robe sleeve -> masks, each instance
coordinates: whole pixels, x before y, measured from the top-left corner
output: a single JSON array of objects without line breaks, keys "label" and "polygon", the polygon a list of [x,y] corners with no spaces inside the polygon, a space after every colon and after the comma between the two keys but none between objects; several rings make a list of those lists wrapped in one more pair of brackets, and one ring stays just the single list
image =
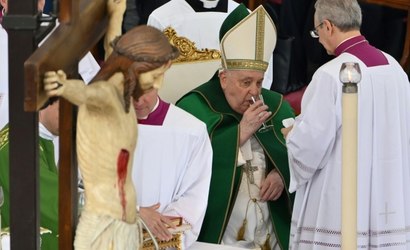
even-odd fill
[{"label": "robe sleeve", "polygon": [[337,97],[338,88],[341,89],[340,82],[336,82],[334,77],[322,72],[318,72],[314,76],[302,100],[302,111],[300,115],[296,117],[294,126],[288,136],[286,141],[288,152],[290,172],[291,177],[289,191],[292,192],[296,191],[299,187],[304,185],[312,179],[316,172],[321,170],[328,161],[330,154],[334,148],[336,137],[341,125],[340,118],[336,114],[337,107],[342,102]]},{"label": "robe sleeve", "polygon": [[203,126],[202,131],[195,141],[190,147],[190,151],[187,166],[188,166],[183,178],[181,186],[177,191],[177,193],[174,198],[175,202],[171,202],[165,209],[163,213],[166,214],[182,216],[184,220],[192,226],[192,230],[185,232],[185,245],[188,246],[195,242],[198,237],[205,214],[207,206],[208,197],[212,166],[212,148],[206,128],[205,123]]}]

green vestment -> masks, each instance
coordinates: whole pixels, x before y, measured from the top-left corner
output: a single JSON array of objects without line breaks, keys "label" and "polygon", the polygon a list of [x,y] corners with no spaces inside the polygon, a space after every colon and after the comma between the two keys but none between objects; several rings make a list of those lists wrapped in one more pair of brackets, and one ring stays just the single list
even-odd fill
[{"label": "green vestment", "polygon": [[[40,151],[39,150],[40,192],[40,226],[52,231],[52,233],[46,233],[41,236],[41,250],[58,250],[58,173],[54,158],[54,146],[52,141],[39,137]],[[4,196],[4,203],[1,209],[2,223],[2,227],[9,227],[10,223],[10,207],[9,170],[9,128],[7,124],[0,132],[0,184],[3,188]]]},{"label": "green vestment", "polygon": [[[215,75],[211,80],[188,93],[177,102],[177,106],[189,112],[207,124],[207,128],[213,146],[213,161],[211,183],[207,210],[198,240],[203,242],[220,243],[229,220],[230,215],[234,205],[242,175],[242,168],[237,168],[237,159],[239,147],[239,124],[242,116],[230,108],[219,83],[219,78]],[[283,136],[280,130],[283,127],[281,123],[284,118],[294,117],[293,111],[288,103],[283,101],[283,97],[278,93],[262,89],[264,100],[272,114],[265,124],[273,124],[274,128],[268,132],[262,133],[256,132],[254,135],[264,150],[268,174],[274,167],[279,172],[285,184],[284,191],[278,200],[268,202],[274,231],[281,249],[288,249],[291,217],[293,201],[293,196],[288,193],[290,179],[286,146]]]}]

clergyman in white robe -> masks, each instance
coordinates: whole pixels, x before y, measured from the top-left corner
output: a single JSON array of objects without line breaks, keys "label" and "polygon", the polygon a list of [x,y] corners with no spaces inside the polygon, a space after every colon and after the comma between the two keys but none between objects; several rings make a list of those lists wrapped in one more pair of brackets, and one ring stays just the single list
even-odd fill
[{"label": "clergyman in white robe", "polygon": [[182,217],[184,222],[193,227],[184,233],[184,249],[189,247],[198,237],[205,214],[207,205],[212,165],[212,149],[208,134],[204,123],[185,111],[171,104],[166,103],[158,98],[158,102],[147,119],[138,119],[138,135],[136,151],[134,157],[132,178],[137,191],[137,203],[141,207],[149,207],[159,202],[161,206],[158,211],[165,215]]},{"label": "clergyman in white robe", "polygon": [[357,245],[357,249],[378,249],[401,250],[410,249],[410,86],[407,76],[397,62],[390,56],[371,46],[365,38],[359,35],[345,40],[335,50],[336,58],[319,68],[315,74],[303,97],[301,115],[296,118],[294,126],[287,136],[287,144],[291,175],[290,192],[296,191],[290,238],[291,249],[341,249],[341,192],[342,144],[341,139],[342,129],[342,84],[339,80],[339,72],[343,62],[358,62],[362,73],[362,78],[358,85],[358,128]]}]

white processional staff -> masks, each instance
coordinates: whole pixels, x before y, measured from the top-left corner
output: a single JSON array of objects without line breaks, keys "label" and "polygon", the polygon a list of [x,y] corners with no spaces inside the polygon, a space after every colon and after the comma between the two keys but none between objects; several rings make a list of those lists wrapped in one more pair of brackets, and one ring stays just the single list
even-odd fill
[{"label": "white processional staff", "polygon": [[339,78],[343,85],[342,108],[342,202],[342,217],[341,226],[342,224],[341,237],[342,241],[341,245],[343,250],[348,250],[357,249],[357,166],[358,152],[357,148],[358,141],[357,137],[358,119],[358,89],[357,85],[361,79],[361,72],[358,63],[352,62],[346,62],[342,64],[340,71]]}]

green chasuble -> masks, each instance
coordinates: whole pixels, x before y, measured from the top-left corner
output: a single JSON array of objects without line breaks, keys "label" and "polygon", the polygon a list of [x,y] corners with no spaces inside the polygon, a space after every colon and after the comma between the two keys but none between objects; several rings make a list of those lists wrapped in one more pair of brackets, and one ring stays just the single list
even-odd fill
[{"label": "green chasuble", "polygon": [[[219,83],[219,78],[215,75],[211,80],[188,93],[177,102],[177,106],[189,112],[207,124],[207,128],[213,146],[213,165],[208,205],[205,217],[198,240],[203,242],[220,243],[229,220],[230,215],[234,205],[242,175],[242,168],[237,167],[237,159],[239,148],[239,124],[242,116],[230,108]],[[283,136],[280,130],[283,126],[281,122],[284,118],[294,117],[293,111],[288,103],[283,101],[283,97],[278,93],[262,89],[264,100],[272,114],[268,119],[265,124],[273,124],[274,128],[268,132],[262,133],[256,132],[254,135],[261,145],[264,151],[267,165],[267,174],[274,168],[279,172],[285,184],[284,191],[278,200],[268,202],[275,235],[282,249],[288,249],[291,217],[293,201],[293,196],[288,193],[290,179],[286,146]]]},{"label": "green chasuble", "polygon": [[[52,234],[48,233],[41,235],[41,250],[58,250],[58,174],[54,158],[54,146],[52,141],[39,137],[40,150],[39,153],[40,189],[40,226],[52,231]],[[4,203],[1,209],[2,223],[2,227],[8,227],[10,223],[10,207],[9,170],[9,139],[8,141],[9,128],[7,124],[0,132],[0,184],[3,188],[4,194]]]}]

